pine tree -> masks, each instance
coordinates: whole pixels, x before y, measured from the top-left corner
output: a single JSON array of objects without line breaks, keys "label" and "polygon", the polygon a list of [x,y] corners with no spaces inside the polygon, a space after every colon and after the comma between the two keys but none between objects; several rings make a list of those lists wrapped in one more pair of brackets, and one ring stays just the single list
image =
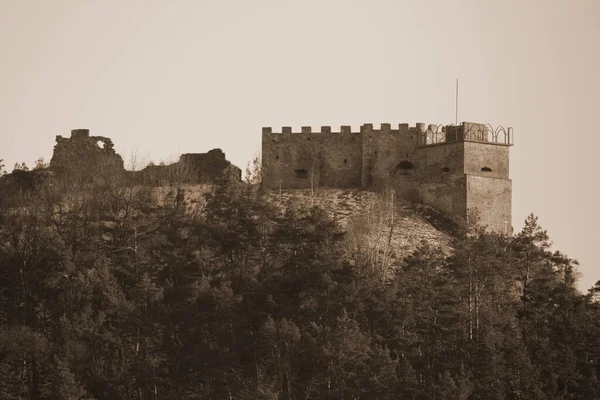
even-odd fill
[{"label": "pine tree", "polygon": [[43,396],[53,399],[68,400],[78,400],[84,397],[86,393],[77,382],[75,376],[62,360],[56,356],[55,356],[49,370],[47,381],[43,389]]},{"label": "pine tree", "polygon": [[410,399],[415,399],[419,398],[419,382],[416,375],[415,371],[411,364],[406,357],[401,357],[398,368],[398,391],[400,398],[409,400]]}]

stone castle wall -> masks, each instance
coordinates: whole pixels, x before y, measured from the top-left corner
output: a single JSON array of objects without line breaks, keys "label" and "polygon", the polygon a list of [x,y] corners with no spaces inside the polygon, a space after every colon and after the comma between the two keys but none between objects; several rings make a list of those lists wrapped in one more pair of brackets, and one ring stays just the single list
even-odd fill
[{"label": "stone castle wall", "polygon": [[309,127],[303,127],[300,132],[293,133],[290,127],[284,127],[281,133],[273,132],[271,128],[263,128],[262,143],[262,184],[265,189],[283,189],[320,187],[343,188],[361,188],[367,190],[379,190],[392,187],[400,198],[430,205],[457,220],[464,220],[472,207],[479,211],[482,223],[488,225],[491,230],[508,233],[511,221],[511,182],[509,178],[509,151],[512,129],[495,131],[482,124],[464,123],[458,126],[441,127],[419,123],[412,127],[405,123],[394,127],[389,124],[383,124],[376,130],[372,124],[365,124],[356,132],[346,125],[335,131],[326,125],[316,132]]},{"label": "stone castle wall", "polygon": [[336,187],[345,188],[360,187],[362,166],[362,137],[349,131],[327,132],[317,135],[308,131],[293,133],[284,127],[282,134],[264,131],[262,141],[262,170],[267,174],[262,176],[266,186],[273,188],[283,187],[301,189],[310,188],[311,184],[326,187]]}]

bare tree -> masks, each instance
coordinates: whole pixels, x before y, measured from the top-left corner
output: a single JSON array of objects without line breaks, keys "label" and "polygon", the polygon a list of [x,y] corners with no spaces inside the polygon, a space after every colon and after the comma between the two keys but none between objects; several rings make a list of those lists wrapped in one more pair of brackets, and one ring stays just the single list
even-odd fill
[{"label": "bare tree", "polygon": [[260,185],[261,181],[262,165],[262,158],[260,152],[256,152],[253,157],[251,162],[248,163],[245,171],[245,175],[244,179],[246,183],[253,185]]},{"label": "bare tree", "polygon": [[48,163],[44,162],[44,158],[43,157],[39,157],[35,162],[34,170],[37,170],[46,168],[50,165]]},{"label": "bare tree", "polygon": [[25,162],[20,163],[16,162],[14,167],[13,169],[13,173],[15,171],[29,171],[29,169]]},{"label": "bare tree", "polygon": [[364,212],[356,216],[349,222],[347,230],[348,244],[349,250],[351,254],[361,254],[365,255],[367,264],[380,269],[383,273],[387,272],[391,265],[393,245],[392,245],[394,222],[395,203],[393,190],[385,190],[377,199],[374,203],[370,204]]}]

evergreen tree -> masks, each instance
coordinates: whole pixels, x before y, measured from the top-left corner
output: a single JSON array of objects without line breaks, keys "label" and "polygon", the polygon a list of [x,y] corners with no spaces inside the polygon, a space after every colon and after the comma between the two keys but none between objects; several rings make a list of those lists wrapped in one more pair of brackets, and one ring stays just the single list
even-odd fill
[{"label": "evergreen tree", "polygon": [[473,223],[462,228],[448,254],[425,242],[405,257],[393,275],[379,267],[380,257],[356,245],[349,255],[346,234],[335,219],[321,208],[270,201],[254,184],[222,182],[209,188],[199,212],[191,210],[182,170],[161,203],[149,201],[154,193],[136,187],[133,178],[105,174],[93,180],[60,180],[19,193],[10,192],[0,200],[0,398],[13,399],[261,399],[336,398],[423,399],[594,399],[600,394],[600,304],[595,299],[600,283],[583,296],[575,289],[577,262],[550,248],[550,238],[531,214],[522,231],[511,238],[488,233]]}]

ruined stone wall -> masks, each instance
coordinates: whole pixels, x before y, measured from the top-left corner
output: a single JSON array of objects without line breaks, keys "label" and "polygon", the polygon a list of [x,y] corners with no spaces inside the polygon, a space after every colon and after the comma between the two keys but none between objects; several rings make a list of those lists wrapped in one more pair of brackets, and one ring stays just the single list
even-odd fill
[{"label": "ruined stone wall", "polygon": [[241,179],[241,170],[233,165],[227,160],[224,152],[220,149],[213,149],[206,153],[189,153],[181,155],[179,162],[184,164],[187,168],[191,169],[201,182],[213,182],[221,178],[231,178],[239,180]]},{"label": "ruined stone wall", "polygon": [[100,173],[100,171],[111,173],[119,173],[124,171],[124,164],[121,156],[116,153],[112,141],[108,138],[100,136],[90,136],[88,129],[77,129],[71,131],[71,138],[65,138],[60,135],[56,136],[56,143],[50,164],[50,168],[72,174],[85,175],[92,175]]},{"label": "ruined stone wall", "polygon": [[162,166],[149,166],[141,171],[125,171],[123,160],[120,155],[115,152],[113,142],[109,138],[98,136],[90,136],[89,130],[85,129],[72,130],[70,139],[57,135],[53,156],[50,162],[50,169],[71,176],[93,177],[99,173],[108,176],[127,173],[143,184],[160,184],[165,181],[176,182],[212,183],[222,178],[230,180],[241,180],[241,170],[227,161],[225,155],[221,149],[213,149],[206,153],[191,153],[183,154],[178,162],[170,165]]},{"label": "ruined stone wall", "polygon": [[214,183],[220,180],[241,180],[241,170],[226,159],[225,153],[220,149],[213,149],[206,153],[190,153],[182,154],[179,161],[175,163],[167,165],[150,165],[141,170],[134,173],[141,183],[158,186],[170,183]]}]

